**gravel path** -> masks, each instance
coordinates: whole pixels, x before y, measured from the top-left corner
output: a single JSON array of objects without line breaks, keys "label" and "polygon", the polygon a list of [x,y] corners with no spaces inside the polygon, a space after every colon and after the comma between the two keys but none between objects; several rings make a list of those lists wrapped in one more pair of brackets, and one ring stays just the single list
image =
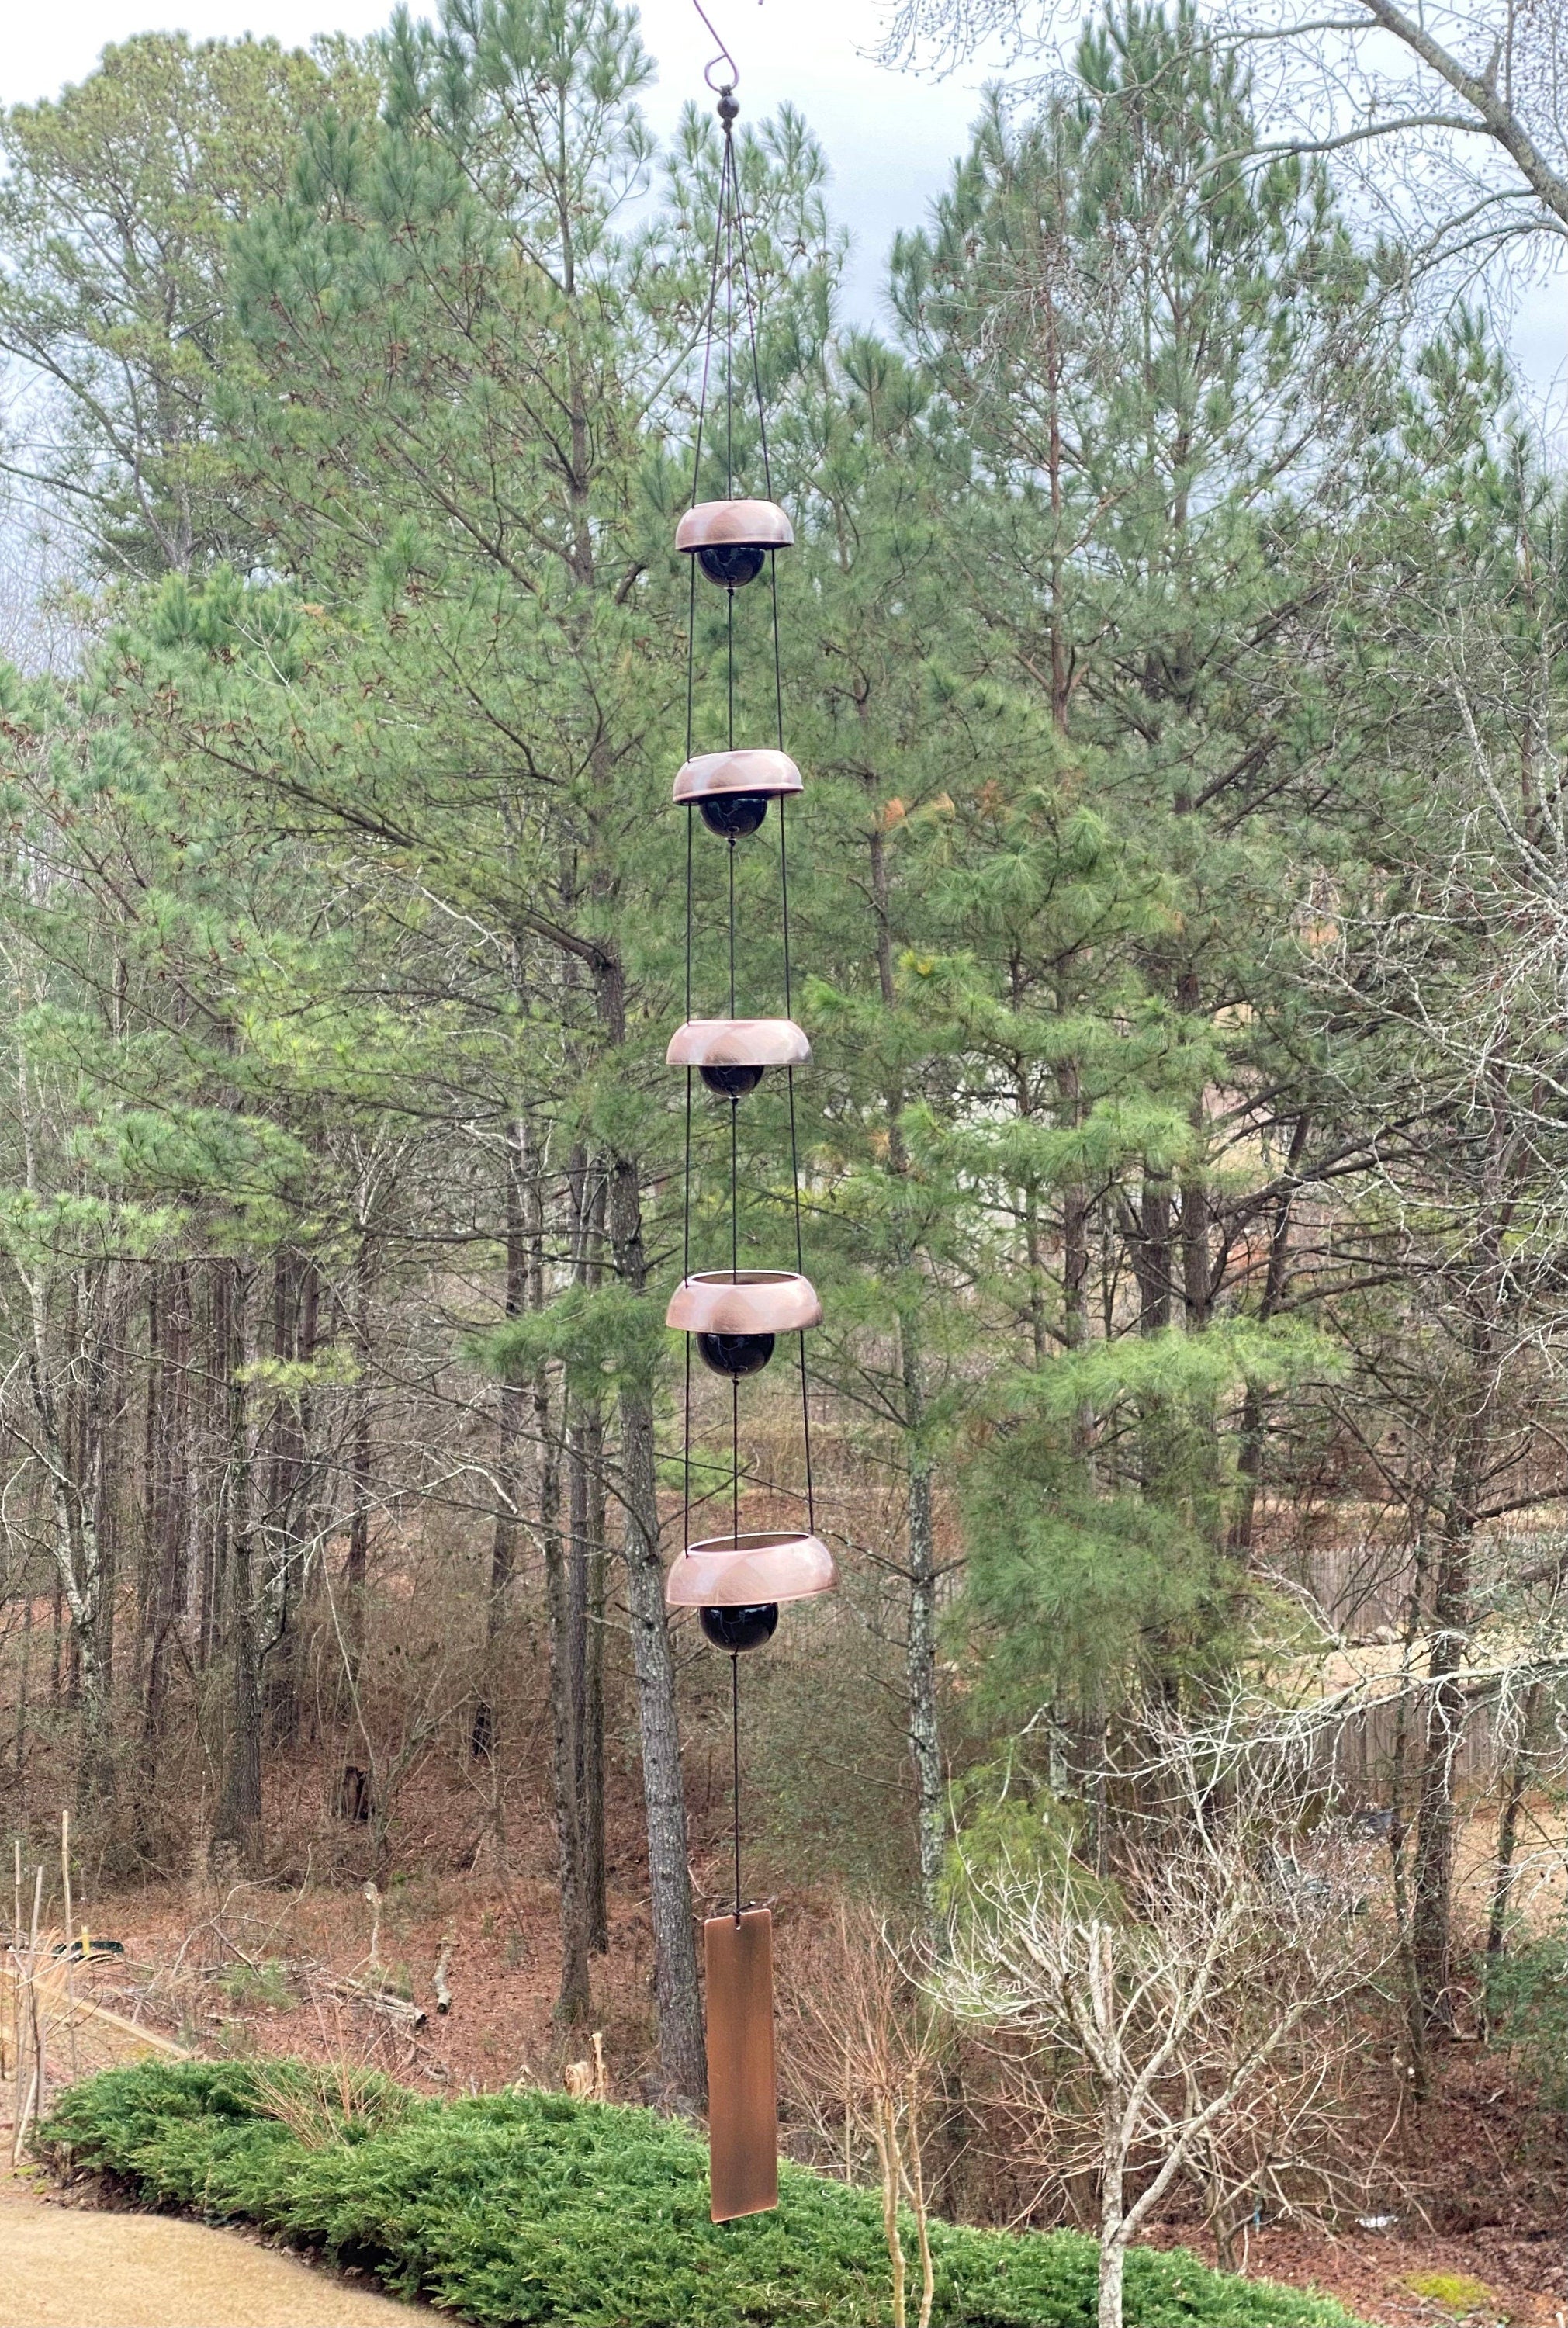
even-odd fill
[{"label": "gravel path", "polygon": [[287,2255],[263,2248],[240,2235],[167,2217],[65,2207],[39,2199],[16,2176],[0,2173],[0,2316],[6,2328],[394,2328],[434,2316],[347,2285]]}]

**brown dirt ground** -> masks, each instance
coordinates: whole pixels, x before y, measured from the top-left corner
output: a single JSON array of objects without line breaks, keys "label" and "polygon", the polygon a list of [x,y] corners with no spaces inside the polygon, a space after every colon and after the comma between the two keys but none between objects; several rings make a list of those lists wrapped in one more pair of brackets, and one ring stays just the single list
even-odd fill
[{"label": "brown dirt ground", "polygon": [[[1568,2230],[1516,2235],[1497,2229],[1444,2237],[1417,2227],[1380,2233],[1351,2232],[1334,2234],[1296,2226],[1267,2227],[1251,2236],[1245,2258],[1247,2275],[1332,2295],[1365,2321],[1387,2328],[1428,2328],[1466,2315],[1475,2322],[1517,2323],[1516,2328],[1563,2328],[1568,2316],[1564,2274]],[[1418,2295],[1410,2283],[1433,2273],[1479,2282],[1491,2299],[1467,2315]],[[1161,2225],[1152,2236],[1151,2245],[1188,2247],[1212,2264],[1216,2260],[1211,2241],[1190,2225]]]}]

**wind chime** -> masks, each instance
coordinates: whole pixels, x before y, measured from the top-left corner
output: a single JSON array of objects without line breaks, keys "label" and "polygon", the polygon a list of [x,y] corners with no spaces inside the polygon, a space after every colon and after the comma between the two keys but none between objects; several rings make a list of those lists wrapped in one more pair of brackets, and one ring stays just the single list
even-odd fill
[{"label": "wind chime", "polygon": [[[819,1298],[803,1272],[793,1075],[812,1056],[792,1009],[785,803],[803,790],[800,770],[785,752],[775,556],[794,540],[788,518],[773,498],[756,332],[754,292],[733,137],[737,73],[719,43],[730,77],[717,87],[723,138],[716,239],[707,316],[691,505],[677,527],[676,549],[690,558],[686,754],[672,795],[687,810],[685,1017],[666,1054],[686,1075],[682,1281],[667,1309],[667,1324],[685,1336],[682,1549],[669,1571],[665,1597],[671,1610],[697,1609],[706,1638],[731,1657],[734,1846],[734,1907],[705,1922],[712,2219],[718,2222],[777,2204],[771,1910],[746,1904],[741,1874],[739,1658],[773,1638],[781,1603],[823,1592],[838,1581],[831,1550],[815,1534],[805,1336],[822,1318]],[[783,1338],[797,1340],[806,1528],[741,1531],[741,1384],[772,1363]],[[737,1139],[740,1106],[769,1071],[786,1077],[795,1269],[741,1264]],[[737,1016],[736,852],[765,832],[771,807],[778,838],[778,906],[783,1017]],[[692,1541],[692,1363],[696,1359],[730,1385],[730,1533]],[[698,1084],[728,1111],[728,1267],[692,1269],[692,1152]],[[694,890],[699,824],[727,851],[728,1009],[719,1018],[693,1015]],[[767,573],[775,741],[737,736],[737,596]],[[699,751],[696,662],[698,591],[704,584],[724,592],[724,749]],[[735,496],[736,336],[737,294],[756,407],[764,499]],[[724,499],[699,500],[714,357],[722,361]]]}]

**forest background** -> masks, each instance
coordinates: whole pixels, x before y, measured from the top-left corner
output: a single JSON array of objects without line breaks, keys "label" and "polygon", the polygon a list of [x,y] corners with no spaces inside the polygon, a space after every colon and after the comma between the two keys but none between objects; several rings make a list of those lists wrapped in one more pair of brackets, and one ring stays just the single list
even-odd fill
[{"label": "forest background", "polygon": [[[809,126],[787,110],[738,130],[774,487],[797,533],[778,570],[789,747],[807,774],[791,864],[807,1262],[830,1321],[811,1342],[817,1515],[844,1575],[746,1669],[753,1882],[797,1891],[803,1929],[870,1901],[940,1964],[1009,1882],[1111,1883],[1148,1789],[1221,1727],[1305,1756],[1289,1865],[1334,1834],[1359,1847],[1391,1941],[1359,2004],[1419,2111],[1477,2027],[1535,2073],[1562,2017],[1568,894],[1568,539],[1560,451],[1514,392],[1485,269],[1568,230],[1550,62],[1455,64],[1503,174],[1463,180],[1463,121],[1391,110],[1395,192],[1369,202],[1357,132],[1322,121],[1315,52],[1189,9],[1115,5],[980,120],[936,211],[893,250],[887,336],[839,323],[844,248]],[[312,51],[138,36],[61,98],[5,117],[0,336],[14,390],[5,455],[58,569],[3,672],[5,1073],[0,1078],[0,1816],[30,1854],[69,1804],[89,1884],[343,1885],[544,1868],[559,1915],[550,1984],[565,2030],[604,2016],[616,1914],[647,1916],[653,1995],[619,2003],[629,2082],[699,2101],[704,2079],[693,1917],[722,1895],[728,1669],[662,1605],[679,1488],[679,1374],[662,1310],[680,1267],[683,1100],[662,1053],[682,1009],[683,824],[668,794],[685,742],[687,581],[671,545],[687,500],[718,176],[717,127],[695,108],[658,153],[637,108],[651,70],[634,15],[597,0],[449,0],[438,21]],[[789,1263],[785,1116],[768,1085],[739,1114],[743,1245]],[[744,1508],[762,1526],[800,1508],[793,1409],[761,1386]],[[772,856],[737,850],[744,989],[778,1008]],[[728,1120],[697,1116],[698,1256],[727,1246]],[[718,1003],[721,859],[699,854],[697,989]],[[698,601],[696,731],[718,737],[721,600]],[[722,1415],[699,1403],[699,1489],[728,1499]],[[1343,2154],[1350,2106],[1329,2135],[1298,2117],[1288,2169]],[[958,2204],[964,2095],[950,2069],[941,2137]],[[915,7],[894,29],[915,50],[974,27]],[[736,403],[737,475],[760,490],[760,441]],[[1072,2211],[1071,2175],[1029,2203]]]}]

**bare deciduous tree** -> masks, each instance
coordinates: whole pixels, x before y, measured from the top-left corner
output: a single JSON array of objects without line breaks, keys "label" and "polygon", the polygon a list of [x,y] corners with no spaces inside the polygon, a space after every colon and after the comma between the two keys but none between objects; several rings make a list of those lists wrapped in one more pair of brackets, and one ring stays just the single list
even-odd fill
[{"label": "bare deciduous tree", "polygon": [[[1216,38],[1250,52],[1264,135],[1243,159],[1329,153],[1357,165],[1378,209],[1397,216],[1410,262],[1460,257],[1472,267],[1513,244],[1568,238],[1568,8],[1557,0],[1455,0],[1438,7],[1404,8],[1394,0],[1353,0],[1322,12],[1285,0],[1226,0],[1211,14]],[[944,68],[987,52],[1050,75],[1076,36],[1084,12],[1052,0],[892,0],[882,52],[892,61],[935,60]]]},{"label": "bare deciduous tree", "polygon": [[1126,2252],[1185,2173],[1200,2176],[1223,2229],[1232,2192],[1261,2173],[1318,2106],[1327,2066],[1349,2041],[1342,2007],[1370,1970],[1376,1946],[1329,1854],[1304,1867],[1293,1851],[1308,1781],[1306,1763],[1211,1749],[1168,1729],[1156,1763],[1140,1777],[1156,1806],[1131,1829],[1103,1880],[1071,1857],[1052,1868],[1021,1867],[1008,1857],[973,1875],[934,1991],[953,2014],[997,2034],[1023,2137],[1051,2177],[1089,2172],[1099,2193],[1099,2328],[1121,2328]]}]

